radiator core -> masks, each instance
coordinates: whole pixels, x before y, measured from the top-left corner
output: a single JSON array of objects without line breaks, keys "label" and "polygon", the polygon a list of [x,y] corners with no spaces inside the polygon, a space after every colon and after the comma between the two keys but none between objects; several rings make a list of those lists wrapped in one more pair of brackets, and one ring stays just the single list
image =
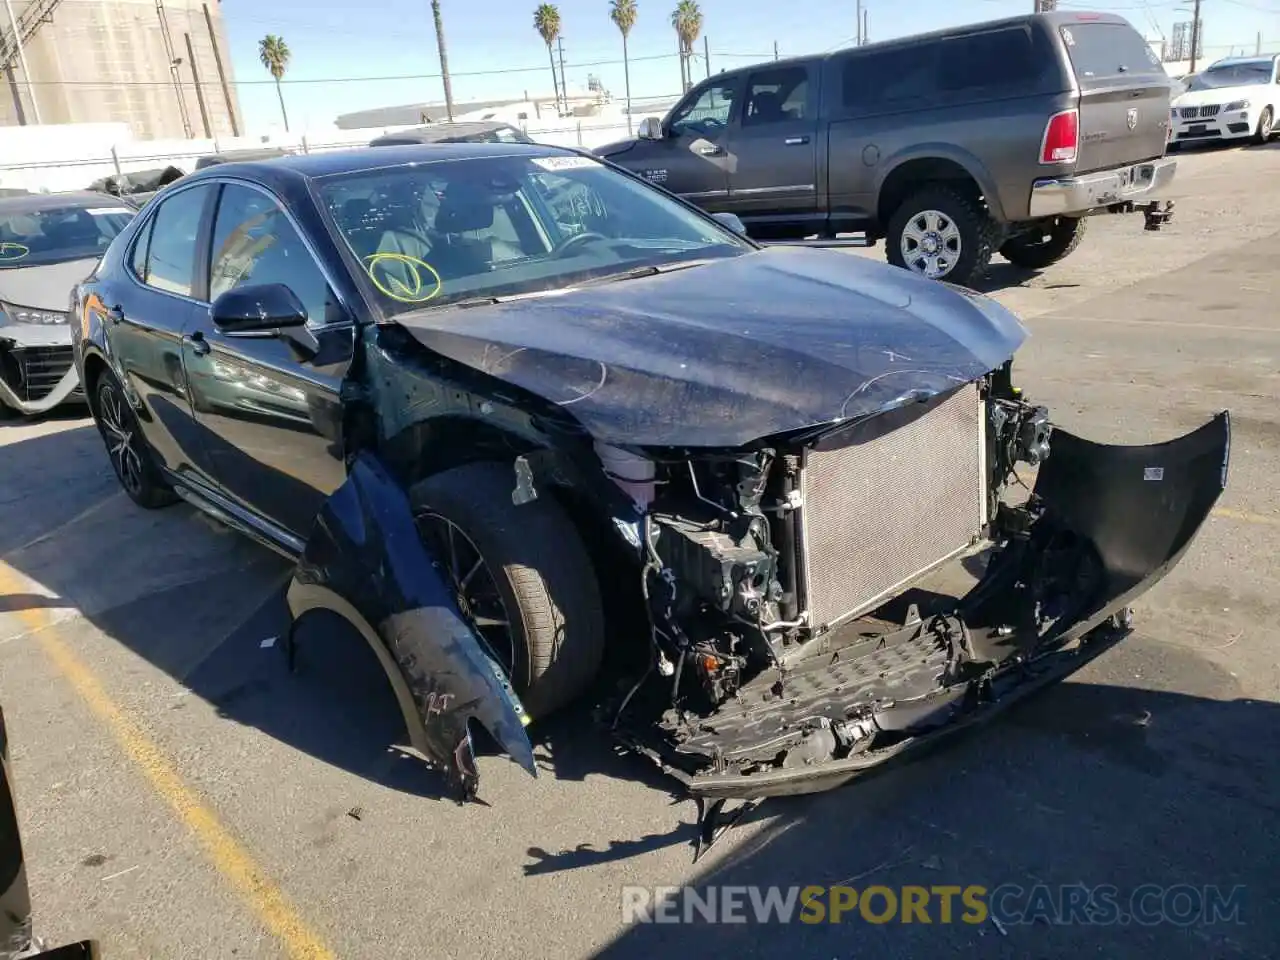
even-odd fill
[{"label": "radiator core", "polygon": [[968,384],[940,400],[905,408],[851,426],[805,450],[801,466],[800,554],[803,588],[811,627],[829,627],[875,608],[937,565],[965,551],[980,537],[987,520],[984,403],[975,384]]}]

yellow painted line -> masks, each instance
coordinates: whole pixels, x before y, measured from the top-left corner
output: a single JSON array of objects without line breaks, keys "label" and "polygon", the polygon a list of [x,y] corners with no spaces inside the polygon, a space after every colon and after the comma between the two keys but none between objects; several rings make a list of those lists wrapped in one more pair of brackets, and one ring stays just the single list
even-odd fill
[{"label": "yellow painted line", "polygon": [[[176,769],[136,721],[113,701],[94,674],[52,628],[54,624],[45,608],[17,609],[16,616],[28,627],[46,655],[94,713],[108,727],[122,749],[204,849],[211,863],[262,923],[285,946],[288,956],[297,960],[336,960],[336,956],[307,924],[281,890],[255,861],[241,843],[223,826],[214,812],[184,782]],[[0,561],[0,596],[34,592],[14,570]]]},{"label": "yellow painted line", "polygon": [[1236,510],[1229,508],[1216,508],[1211,512],[1215,516],[1256,524],[1280,526],[1280,517],[1271,516]]}]

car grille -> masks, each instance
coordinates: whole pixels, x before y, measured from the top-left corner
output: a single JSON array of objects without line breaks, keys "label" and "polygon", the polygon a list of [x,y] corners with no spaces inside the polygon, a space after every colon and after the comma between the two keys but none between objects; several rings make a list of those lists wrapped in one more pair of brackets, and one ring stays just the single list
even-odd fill
[{"label": "car grille", "polygon": [[28,402],[39,401],[48,395],[73,365],[73,349],[70,345],[15,348],[4,353],[0,369],[0,375],[21,400]]},{"label": "car grille", "polygon": [[1179,108],[1180,118],[1185,119],[1209,118],[1217,116],[1221,109],[1221,105],[1207,105],[1203,106],[1195,106]]},{"label": "car grille", "polygon": [[[983,403],[973,383],[934,403],[922,416],[912,407],[854,424],[805,451],[801,471],[800,552],[804,594],[811,627],[828,627],[875,608],[928,570],[962,552],[980,538],[986,522],[985,437]],[[905,422],[895,428],[889,421],[900,415]]]}]

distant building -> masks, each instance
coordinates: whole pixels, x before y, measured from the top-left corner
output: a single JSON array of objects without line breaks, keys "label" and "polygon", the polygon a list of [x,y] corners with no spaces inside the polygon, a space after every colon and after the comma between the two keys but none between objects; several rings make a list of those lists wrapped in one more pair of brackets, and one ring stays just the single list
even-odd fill
[{"label": "distant building", "polygon": [[[11,0],[23,40],[21,58],[5,8],[0,3],[0,125],[43,123],[124,122],[141,139],[229,136],[243,131],[219,0]],[[22,58],[31,72],[30,84],[23,71]]]}]

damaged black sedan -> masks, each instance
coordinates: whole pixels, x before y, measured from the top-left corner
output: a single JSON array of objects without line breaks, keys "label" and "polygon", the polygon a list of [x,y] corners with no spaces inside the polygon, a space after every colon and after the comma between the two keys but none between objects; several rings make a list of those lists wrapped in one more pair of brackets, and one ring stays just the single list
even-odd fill
[{"label": "damaged black sedan", "polygon": [[1015,317],[990,299],[832,250],[761,246],[667,193],[592,157],[536,144],[475,144],[385,148],[220,166],[182,179],[123,233],[76,297],[76,360],[116,474],[134,502],[155,508],[182,498],[297,562],[288,598],[295,621],[320,608],[343,615],[376,651],[401,705],[412,746],[447,771],[464,798],[478,789],[472,741],[478,726],[532,773],[527,725],[591,691],[605,726],[709,801],[821,790],[975,721],[1083,664],[1129,632],[1129,605],[1179,561],[1226,484],[1228,414],[1177,440],[1145,447],[1105,446],[1062,431],[1012,383],[1012,357],[1027,334]]}]

